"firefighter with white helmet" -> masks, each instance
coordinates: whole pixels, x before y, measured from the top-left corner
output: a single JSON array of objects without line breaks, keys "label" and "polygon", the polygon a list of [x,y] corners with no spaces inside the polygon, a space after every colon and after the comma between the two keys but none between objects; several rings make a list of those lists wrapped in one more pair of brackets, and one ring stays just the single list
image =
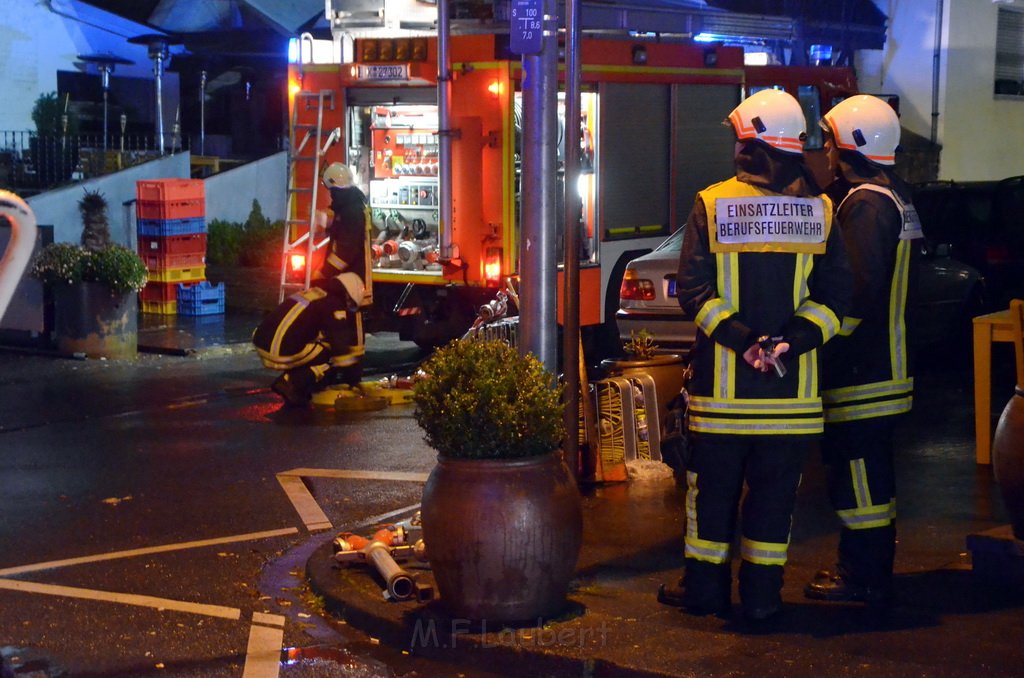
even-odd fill
[{"label": "firefighter with white helmet", "polygon": [[837,568],[819,571],[805,589],[805,596],[816,599],[865,602],[874,609],[885,610],[894,600],[892,574],[895,551],[895,484],[893,470],[893,429],[900,416],[911,410],[913,384],[905,320],[908,291],[914,278],[915,241],[922,237],[921,225],[911,201],[910,187],[892,171],[901,131],[897,114],[887,102],[867,94],[846,99],[826,114],[821,123],[835,181],[826,189],[837,206],[836,216],[856,281],[850,307],[843,320],[840,335],[824,349],[822,383],[826,423],[822,451],[828,472],[829,496],[841,523]]},{"label": "firefighter with white helmet", "polygon": [[327,228],[329,240],[323,265],[312,278],[310,288],[289,297],[261,323],[254,334],[253,341],[264,365],[285,372],[271,386],[289,405],[300,406],[307,404],[315,391],[336,381],[358,387],[362,373],[362,359],[365,353],[361,310],[372,303],[372,283],[370,279],[369,231],[370,225],[369,211],[364,194],[354,183],[352,171],[342,163],[335,162],[325,168],[320,179],[330,192],[332,218]]},{"label": "firefighter with white helmet", "polygon": [[805,459],[823,428],[822,404],[817,387],[817,349],[837,333],[847,305],[851,283],[841,241],[833,225],[831,200],[819,193],[803,161],[802,152],[806,129],[802,110],[791,94],[765,89],[744,100],[727,118],[736,136],[735,177],[700,190],[686,225],[677,276],[678,303],[699,326],[690,361],[693,374],[687,385],[692,456],[687,466],[687,510],[684,575],[679,587],[661,587],[658,600],[697,613],[726,614],[731,611],[732,549],[738,507],[744,484],[749,488],[742,501],[739,590],[744,617],[761,621],[778,613],[795,497]]},{"label": "firefighter with white helmet", "polygon": [[353,176],[350,168],[346,165],[338,161],[327,166],[324,171],[322,177],[323,184],[329,189],[334,188],[346,188],[353,185]]}]

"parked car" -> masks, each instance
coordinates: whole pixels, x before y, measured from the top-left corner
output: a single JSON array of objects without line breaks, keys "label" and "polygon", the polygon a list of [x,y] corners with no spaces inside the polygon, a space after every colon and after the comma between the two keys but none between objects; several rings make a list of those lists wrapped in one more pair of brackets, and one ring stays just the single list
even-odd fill
[{"label": "parked car", "polygon": [[926,238],[937,247],[946,247],[950,256],[978,269],[985,278],[988,298],[993,310],[1007,308],[1010,299],[1024,297],[1024,229],[1020,226],[1024,215],[1024,175],[996,181],[974,181],[970,182],[938,181],[920,183],[914,186],[914,203],[920,215]]},{"label": "parked car", "polygon": [[[687,353],[694,342],[697,330],[692,318],[688,317],[679,306],[676,293],[676,275],[685,226],[673,234],[653,251],[631,261],[626,268],[620,290],[620,307],[616,314],[619,338],[626,342],[633,332],[645,329],[651,334],[661,353]],[[917,347],[947,344],[951,341],[966,342],[970,338],[972,316],[986,311],[984,279],[977,270],[948,256],[949,247],[927,241],[923,244],[918,269],[918,280],[909,315],[912,343]]]}]

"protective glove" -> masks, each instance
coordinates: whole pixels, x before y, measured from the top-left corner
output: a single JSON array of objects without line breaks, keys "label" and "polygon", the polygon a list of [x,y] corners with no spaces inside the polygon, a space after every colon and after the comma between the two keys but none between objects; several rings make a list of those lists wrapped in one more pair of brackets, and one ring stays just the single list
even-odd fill
[{"label": "protective glove", "polygon": [[783,341],[774,341],[770,338],[766,337],[749,347],[743,354],[744,360],[755,369],[762,372],[767,372],[774,369],[780,377],[785,374],[785,370],[779,357],[790,349],[790,343]]}]

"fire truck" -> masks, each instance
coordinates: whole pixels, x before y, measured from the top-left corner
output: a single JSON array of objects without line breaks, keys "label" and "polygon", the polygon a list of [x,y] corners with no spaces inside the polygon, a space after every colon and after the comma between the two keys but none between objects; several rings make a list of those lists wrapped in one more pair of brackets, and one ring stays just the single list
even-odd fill
[{"label": "fire truck", "polygon": [[[480,307],[518,271],[522,94],[521,58],[510,51],[507,33],[451,36],[451,196],[440,195],[437,87],[437,41],[435,37],[356,38],[350,61],[329,64],[293,63],[289,71],[292,153],[285,255],[281,292],[307,284],[316,260],[301,255],[320,251],[315,225],[317,211],[327,209],[328,196],[315,179],[328,162],[342,161],[352,167],[370,206],[374,306],[367,319],[367,330],[390,329],[422,346],[434,346],[463,333]],[[580,121],[566,121],[559,104],[559,130],[567,124],[580,124],[582,170],[576,186],[583,204],[579,220],[580,323],[586,332],[613,338],[619,287],[626,263],[656,246],[685,221],[697,191],[732,174],[733,137],[722,122],[741,99],[746,77],[742,47],[588,38],[581,41],[582,85]],[[452,201],[451,225],[441,224],[440,205],[447,196]],[[766,77],[756,86],[785,86]],[[565,156],[560,132],[558,158]]]}]

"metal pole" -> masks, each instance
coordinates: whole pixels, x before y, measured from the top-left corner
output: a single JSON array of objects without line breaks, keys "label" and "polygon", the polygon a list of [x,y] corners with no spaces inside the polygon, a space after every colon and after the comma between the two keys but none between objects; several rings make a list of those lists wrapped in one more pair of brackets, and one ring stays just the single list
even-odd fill
[{"label": "metal pole", "polygon": [[452,141],[453,131],[451,127],[451,73],[449,49],[450,33],[450,17],[449,0],[438,0],[438,51],[437,58],[438,80],[437,84],[439,160],[439,249],[443,258],[450,259],[458,256],[453,247],[452,238],[452,218],[453,214],[452,189]]},{"label": "metal pole", "polygon": [[566,389],[564,420],[566,436],[563,446],[566,459],[574,461],[578,459],[580,378],[579,301],[579,239],[580,197],[576,187],[579,175],[580,137],[580,83],[581,77],[579,39],[580,35],[579,26],[580,0],[566,0],[565,90],[564,179],[564,271],[563,372]]},{"label": "metal pole", "polygon": [[520,256],[522,280],[520,317],[522,336],[520,351],[533,353],[550,372],[557,373],[557,324],[555,240],[556,233],[557,137],[557,12],[554,0],[542,2],[544,35],[540,54],[523,56],[524,81],[523,86],[522,235]]},{"label": "metal pole", "polygon": [[110,74],[113,66],[101,63],[99,67],[101,75],[101,84],[103,92],[103,142],[104,160],[108,149],[108,93],[110,81]]},{"label": "metal pole", "polygon": [[200,92],[199,90],[200,102],[200,155],[205,155],[205,90],[207,82],[207,71],[202,69],[200,79]]},{"label": "metal pole", "polygon": [[154,61],[155,93],[157,132],[157,138],[156,142],[161,155],[165,153],[164,134],[164,122],[162,112],[162,85],[163,63],[166,53],[166,47],[163,43],[155,42],[150,45],[150,55]]},{"label": "metal pole", "polygon": [[940,64],[942,45],[942,31],[944,0],[936,0],[935,27],[933,45],[933,60],[932,83],[930,142],[936,145],[938,137],[940,72]]}]

